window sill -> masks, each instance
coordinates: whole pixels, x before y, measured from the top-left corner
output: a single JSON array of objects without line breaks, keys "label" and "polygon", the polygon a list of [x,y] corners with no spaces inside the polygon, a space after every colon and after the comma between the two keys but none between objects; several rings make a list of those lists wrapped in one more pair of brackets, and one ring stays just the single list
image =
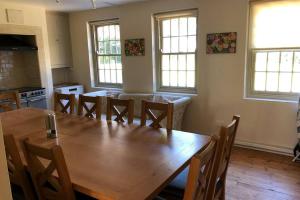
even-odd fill
[{"label": "window sill", "polygon": [[244,100],[260,101],[270,102],[281,103],[291,103],[296,104],[299,102],[296,100],[280,99],[271,98],[263,97],[244,97]]},{"label": "window sill", "polygon": [[154,92],[154,94],[163,95],[167,95],[182,96],[189,96],[194,97],[192,96],[197,96],[199,95],[195,92],[189,91],[191,92],[185,91],[187,92],[183,92],[167,91],[158,91]]},{"label": "window sill", "polygon": [[106,86],[108,87],[102,86],[92,86],[91,88],[95,90],[107,90],[112,91],[121,92],[124,90],[122,88],[118,87],[114,87]]}]

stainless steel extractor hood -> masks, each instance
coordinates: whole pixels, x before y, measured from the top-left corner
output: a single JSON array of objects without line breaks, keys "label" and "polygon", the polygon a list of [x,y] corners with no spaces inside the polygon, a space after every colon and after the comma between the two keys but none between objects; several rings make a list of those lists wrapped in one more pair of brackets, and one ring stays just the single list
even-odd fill
[{"label": "stainless steel extractor hood", "polygon": [[0,34],[0,51],[33,51],[38,50],[38,48],[35,44],[35,37],[31,35],[22,35],[4,34]]}]

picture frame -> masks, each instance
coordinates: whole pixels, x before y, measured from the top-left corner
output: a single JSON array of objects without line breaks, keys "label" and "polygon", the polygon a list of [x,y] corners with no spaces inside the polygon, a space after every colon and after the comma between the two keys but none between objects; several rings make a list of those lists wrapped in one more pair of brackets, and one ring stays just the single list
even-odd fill
[{"label": "picture frame", "polygon": [[145,39],[141,38],[142,39],[129,39],[125,40],[125,55],[128,56],[144,56],[145,54]]},{"label": "picture frame", "polygon": [[226,32],[224,33],[213,33],[207,34],[207,44],[206,53],[209,54],[213,54],[232,53],[236,53],[237,39],[237,32]]}]

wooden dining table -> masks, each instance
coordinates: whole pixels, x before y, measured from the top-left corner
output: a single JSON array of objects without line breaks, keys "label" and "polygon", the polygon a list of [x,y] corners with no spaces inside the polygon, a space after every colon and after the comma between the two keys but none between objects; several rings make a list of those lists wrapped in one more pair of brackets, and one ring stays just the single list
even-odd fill
[{"label": "wooden dining table", "polygon": [[[210,140],[209,136],[174,130],[168,132],[164,129],[157,130],[136,125],[129,125],[108,121],[101,121],[78,116],[59,113],[56,114],[58,137],[54,139],[47,138],[45,122],[46,116],[54,111],[31,108],[24,108],[16,110],[2,113],[0,115],[4,134],[13,134],[17,141],[19,150],[22,158],[23,156],[19,141],[25,138],[29,138],[31,142],[49,148],[54,145],[60,145],[62,148],[74,190],[75,190],[98,199],[111,199],[134,200],[151,199],[157,195],[166,185],[188,165],[192,157],[197,153],[203,150]],[[26,165],[25,159],[23,160]]]}]

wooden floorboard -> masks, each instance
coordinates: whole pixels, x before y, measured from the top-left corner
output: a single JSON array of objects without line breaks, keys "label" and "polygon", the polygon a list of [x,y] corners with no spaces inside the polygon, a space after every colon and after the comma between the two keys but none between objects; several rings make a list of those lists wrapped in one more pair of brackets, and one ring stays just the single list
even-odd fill
[{"label": "wooden floorboard", "polygon": [[300,200],[300,163],[293,163],[291,157],[285,156],[264,152],[241,148],[235,147],[233,150],[228,172],[226,188],[226,199],[231,200]]}]

